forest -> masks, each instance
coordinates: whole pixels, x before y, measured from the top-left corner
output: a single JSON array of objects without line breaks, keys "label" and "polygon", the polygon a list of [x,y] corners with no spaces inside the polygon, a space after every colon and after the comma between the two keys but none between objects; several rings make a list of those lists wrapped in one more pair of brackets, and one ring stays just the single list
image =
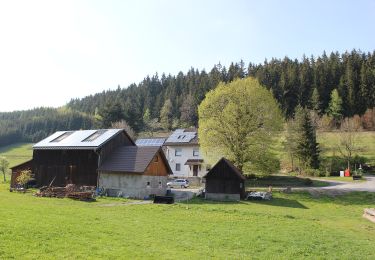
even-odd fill
[{"label": "forest", "polygon": [[[207,92],[215,88],[219,82],[230,82],[237,78],[254,77],[258,79],[261,84],[270,90],[280,105],[286,119],[291,118],[298,105],[315,110],[321,116],[331,113],[329,108],[333,92],[341,100],[340,109],[336,113],[343,118],[363,115],[375,107],[375,51],[366,53],[356,50],[342,53],[333,52],[328,55],[324,53],[317,57],[308,57],[304,55],[301,59],[294,59],[287,58],[266,60],[261,64],[250,63],[246,65],[244,61],[234,62],[227,67],[217,64],[209,71],[192,68],[186,73],[180,72],[176,75],[157,74],[145,77],[140,83],[105,91],[82,98],[74,98],[62,108],[38,108],[32,110],[0,113],[0,145],[8,144],[17,141],[30,141],[34,142],[48,135],[57,130],[72,129],[85,129],[95,127],[110,127],[111,123],[124,120],[136,132],[158,129],[168,130],[178,127],[198,126],[197,108]],[[374,126],[370,124],[369,129]]]}]

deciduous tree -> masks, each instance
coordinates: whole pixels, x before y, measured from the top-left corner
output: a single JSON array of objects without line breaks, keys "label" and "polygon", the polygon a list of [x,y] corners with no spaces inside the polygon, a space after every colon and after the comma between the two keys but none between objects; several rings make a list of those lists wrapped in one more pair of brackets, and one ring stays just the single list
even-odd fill
[{"label": "deciduous tree", "polygon": [[223,156],[232,161],[241,170],[249,171],[257,173],[271,173],[278,169],[279,165],[278,161],[270,149],[274,143],[276,135],[282,128],[282,119],[281,112],[278,105],[270,92],[265,88],[254,78],[248,78],[244,79],[239,79],[227,84],[221,82],[218,87],[208,93],[203,101],[199,106],[199,138],[202,151],[206,158],[213,163],[218,159]]}]

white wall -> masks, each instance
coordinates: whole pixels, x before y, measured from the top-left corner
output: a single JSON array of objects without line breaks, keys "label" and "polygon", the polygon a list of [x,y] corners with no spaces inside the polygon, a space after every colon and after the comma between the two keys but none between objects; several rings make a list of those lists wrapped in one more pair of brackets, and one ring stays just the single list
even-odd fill
[{"label": "white wall", "polygon": [[[192,177],[193,175],[193,168],[192,166],[190,171],[189,165],[185,165],[185,164],[188,159],[203,159],[200,152],[199,151],[199,156],[193,156],[193,152],[194,148],[199,150],[199,145],[190,145],[184,146],[180,145],[178,146],[167,146],[167,148],[165,151],[168,162],[173,172],[173,175],[177,177]],[[198,168],[198,176],[201,177],[205,175],[206,173],[206,166],[204,162],[201,165],[201,169],[199,170]],[[175,156],[175,152],[176,148],[181,148],[182,152],[181,156]],[[181,170],[180,171],[176,171],[176,165],[178,162],[181,166]]]}]

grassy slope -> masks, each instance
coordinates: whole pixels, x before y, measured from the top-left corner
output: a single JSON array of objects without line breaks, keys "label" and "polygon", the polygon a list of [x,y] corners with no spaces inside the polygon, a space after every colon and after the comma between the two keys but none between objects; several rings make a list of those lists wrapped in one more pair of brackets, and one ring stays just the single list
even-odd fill
[{"label": "grassy slope", "polygon": [[[0,156],[2,156],[6,157],[9,162],[9,167],[11,167],[17,165],[26,161],[32,158],[32,144],[28,143],[17,143],[11,145],[0,147]],[[9,179],[10,175],[8,171],[7,178]]]},{"label": "grassy slope", "polygon": [[[356,136],[356,143],[359,150],[355,154],[366,157],[368,161],[371,165],[375,165],[375,131],[370,132],[359,132]],[[317,140],[321,149],[321,157],[336,155],[337,156],[341,156],[341,155],[337,147],[340,142],[340,137],[337,132],[317,132]],[[285,136],[281,135],[278,142],[274,147],[274,151],[279,157],[281,161],[281,167],[284,168],[287,166],[290,166],[290,160],[287,155],[284,148],[282,143],[285,141]]]},{"label": "grassy slope", "polygon": [[62,259],[130,258],[179,259],[203,258],[226,259],[230,258],[291,259],[300,258],[375,259],[374,242],[375,225],[361,217],[364,207],[375,206],[375,194],[357,193],[341,197],[313,199],[307,194],[286,194],[276,193],[273,202],[215,203],[203,202],[197,199],[188,204],[160,205],[133,205],[104,207],[104,203],[113,203],[113,200],[102,199],[98,202],[88,203],[65,199],[39,198],[26,194],[11,193],[7,191],[7,186],[0,184],[0,258],[31,259],[45,258]]},{"label": "grassy slope", "polygon": [[[370,164],[375,165],[375,131],[370,132],[359,132],[355,138],[357,146],[360,150],[355,154],[366,157],[369,161]],[[330,156],[334,154],[338,156],[342,156],[337,148],[337,147],[340,142],[340,136],[335,132],[326,132],[322,133],[318,133],[318,141],[322,149],[322,156]]]}]

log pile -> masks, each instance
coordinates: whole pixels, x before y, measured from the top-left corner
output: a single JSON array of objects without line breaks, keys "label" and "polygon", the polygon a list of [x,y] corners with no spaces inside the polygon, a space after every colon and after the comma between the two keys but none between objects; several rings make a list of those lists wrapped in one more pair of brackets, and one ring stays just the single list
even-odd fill
[{"label": "log pile", "polygon": [[65,187],[57,187],[45,186],[41,188],[40,189],[36,194],[35,192],[35,196],[41,197],[45,197],[68,198],[79,200],[88,201],[94,200],[93,195],[94,195],[95,187],[93,186],[78,186],[73,184],[69,184]]},{"label": "log pile", "polygon": [[364,217],[371,221],[375,223],[375,208],[366,208],[364,209],[364,213],[363,217]]}]

